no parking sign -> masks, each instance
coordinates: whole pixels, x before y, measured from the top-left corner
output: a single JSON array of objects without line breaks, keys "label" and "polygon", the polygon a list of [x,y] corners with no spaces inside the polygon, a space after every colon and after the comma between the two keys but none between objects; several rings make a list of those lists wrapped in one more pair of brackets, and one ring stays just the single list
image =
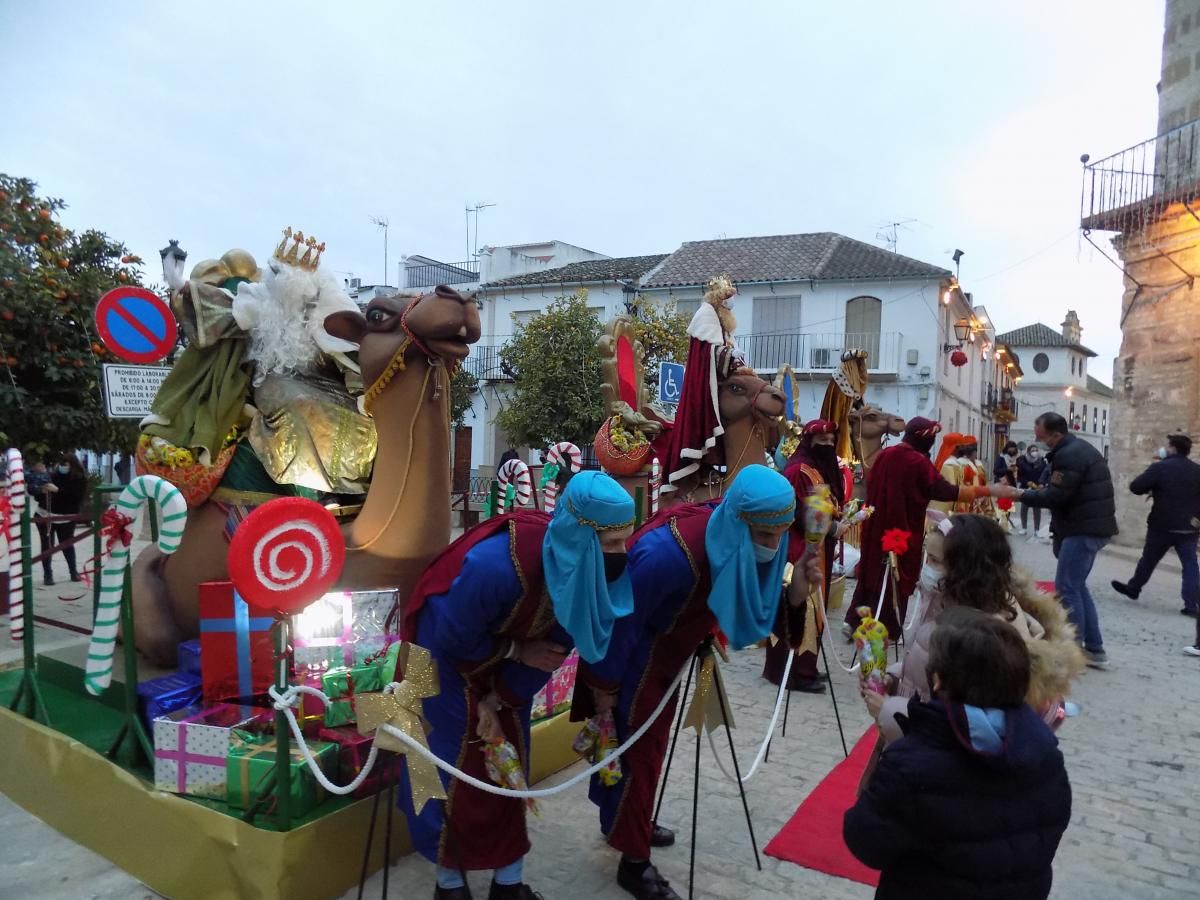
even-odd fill
[{"label": "no parking sign", "polygon": [[167,356],[175,345],[177,337],[177,328],[174,316],[168,304],[152,291],[138,287],[117,287],[105,293],[97,304],[95,316],[99,336],[109,351],[119,358],[128,362],[142,364],[158,362]]}]

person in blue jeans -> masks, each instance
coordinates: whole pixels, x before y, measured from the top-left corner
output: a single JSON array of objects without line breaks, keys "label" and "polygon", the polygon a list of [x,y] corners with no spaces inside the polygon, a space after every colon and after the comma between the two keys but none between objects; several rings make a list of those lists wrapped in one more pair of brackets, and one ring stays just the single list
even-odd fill
[{"label": "person in blue jeans", "polygon": [[1097,668],[1107,668],[1108,661],[1095,604],[1086,584],[1097,554],[1117,532],[1114,492],[1111,475],[1103,455],[1094,446],[1072,434],[1064,417],[1051,411],[1035,419],[1035,438],[1051,449],[1047,456],[1050,472],[1048,483],[1042,488],[1030,490],[1001,487],[992,488],[995,496],[1006,496],[1031,507],[1050,509],[1054,553],[1057,560],[1056,588],[1082,641],[1088,665]]},{"label": "person in blue jeans", "polygon": [[1147,534],[1142,555],[1132,578],[1126,583],[1114,580],[1111,585],[1117,592],[1136,600],[1159,562],[1168,551],[1173,549],[1179,557],[1182,569],[1182,614],[1196,618],[1200,601],[1200,567],[1197,560],[1197,546],[1200,535],[1200,466],[1189,458],[1192,442],[1187,435],[1173,434],[1168,437],[1168,445],[1159,451],[1160,461],[1153,464],[1130,484],[1130,491],[1136,495],[1152,495],[1153,503],[1147,522]]}]

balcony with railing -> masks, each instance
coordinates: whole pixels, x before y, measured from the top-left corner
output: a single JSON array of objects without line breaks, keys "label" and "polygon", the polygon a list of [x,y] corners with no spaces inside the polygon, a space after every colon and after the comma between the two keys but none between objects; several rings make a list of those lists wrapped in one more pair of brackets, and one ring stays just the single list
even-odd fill
[{"label": "balcony with railing", "polygon": [[408,266],[404,269],[407,288],[421,288],[441,285],[454,286],[479,282],[479,261],[473,260],[465,262],[445,263],[436,263]]},{"label": "balcony with railing", "polygon": [[1196,214],[1200,214],[1192,202],[1200,197],[1200,119],[1184,125],[1093,163],[1086,154],[1081,159],[1084,163],[1080,218],[1081,229],[1120,232],[1137,230],[1155,221],[1173,204],[1183,204]]},{"label": "balcony with railing", "polygon": [[750,364],[759,372],[777,371],[780,366],[787,365],[797,372],[830,373],[839,368],[843,351],[853,349],[864,349],[868,352],[867,363],[869,372],[880,374],[898,374],[904,336],[899,332],[875,333],[833,333],[799,334],[795,333],[753,334],[737,337],[737,343],[745,353]]},{"label": "balcony with railing", "polygon": [[511,373],[504,362],[500,353],[503,345],[491,344],[476,344],[471,347],[469,356],[464,363],[465,369],[481,381],[512,381]]}]

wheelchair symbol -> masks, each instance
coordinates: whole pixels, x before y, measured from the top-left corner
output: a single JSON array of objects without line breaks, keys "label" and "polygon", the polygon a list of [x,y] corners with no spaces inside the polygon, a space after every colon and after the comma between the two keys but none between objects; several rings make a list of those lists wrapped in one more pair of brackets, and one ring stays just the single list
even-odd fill
[{"label": "wheelchair symbol", "polygon": [[676,379],[682,367],[676,366],[670,366],[663,364],[660,382],[660,401],[667,403],[678,403],[681,392],[681,384]]}]

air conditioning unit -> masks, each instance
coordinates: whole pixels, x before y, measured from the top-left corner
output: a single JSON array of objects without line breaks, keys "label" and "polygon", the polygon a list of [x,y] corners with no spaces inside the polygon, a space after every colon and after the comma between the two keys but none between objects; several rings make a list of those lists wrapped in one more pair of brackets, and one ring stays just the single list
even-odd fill
[{"label": "air conditioning unit", "polygon": [[361,278],[350,278],[348,284],[349,290],[359,290],[361,287]]},{"label": "air conditioning unit", "polygon": [[834,368],[836,350],[829,348],[812,348],[810,355],[810,367],[816,369],[830,369]]}]

